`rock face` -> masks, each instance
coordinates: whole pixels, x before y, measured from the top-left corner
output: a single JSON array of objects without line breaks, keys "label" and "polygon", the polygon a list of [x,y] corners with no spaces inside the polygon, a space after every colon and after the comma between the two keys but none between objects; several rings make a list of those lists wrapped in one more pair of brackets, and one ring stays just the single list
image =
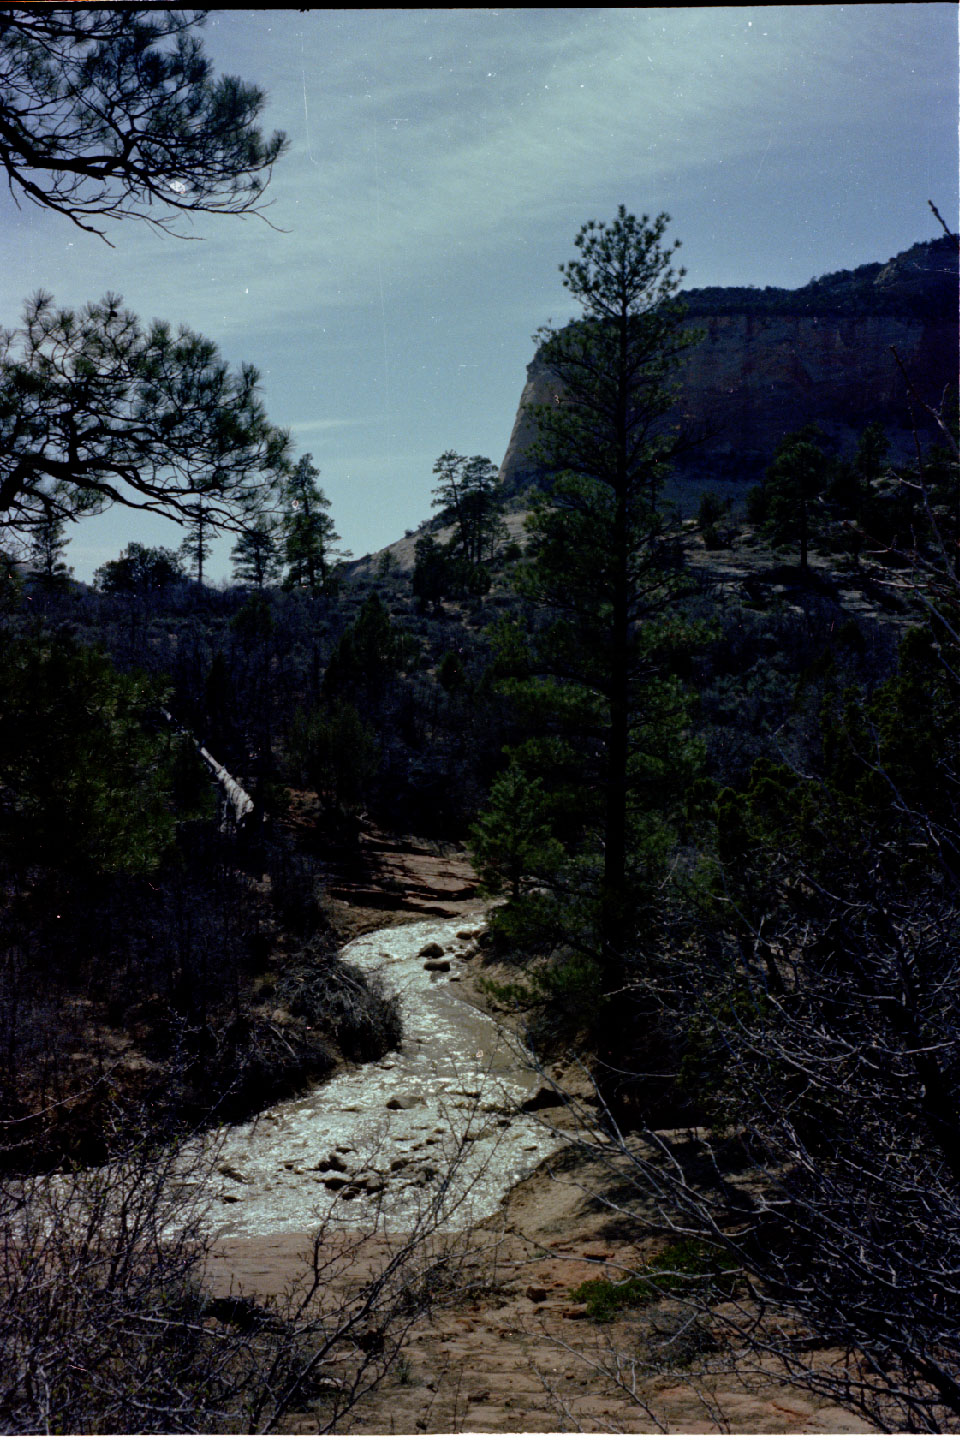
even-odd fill
[{"label": "rock face", "polygon": [[[888,431],[893,461],[914,458],[914,422],[924,438],[934,438],[931,421],[918,405],[911,408],[907,382],[891,351],[895,349],[915,391],[930,405],[940,404],[945,386],[958,384],[957,244],[945,237],[915,246],[888,262],[827,276],[797,290],[716,289],[684,291],[691,326],[706,332],[702,341],[688,350],[679,374],[680,401],[665,423],[704,438],[675,468],[679,482],[754,480],[765,469],[784,434],[816,421],[841,454],[851,456],[862,429],[876,420]],[[537,433],[529,407],[557,403],[558,382],[535,355],[500,474],[505,493],[511,496],[542,477],[527,453]]]}]

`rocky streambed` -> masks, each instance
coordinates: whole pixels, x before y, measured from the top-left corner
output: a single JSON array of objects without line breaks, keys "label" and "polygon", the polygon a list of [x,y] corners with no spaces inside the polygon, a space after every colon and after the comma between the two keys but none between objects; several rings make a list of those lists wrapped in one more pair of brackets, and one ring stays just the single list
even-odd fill
[{"label": "rocky streambed", "polygon": [[435,1209],[443,1227],[456,1228],[492,1213],[512,1186],[560,1143],[531,1111],[538,1103],[539,1078],[514,1037],[458,994],[459,982],[485,926],[484,916],[476,914],[442,922],[433,919],[367,934],[350,943],[341,953],[352,965],[377,975],[401,1003],[404,1032],[403,1045],[382,1060],[341,1073],[306,1096],[276,1105],[248,1123],[229,1129],[218,1158],[217,1185],[207,1212],[209,1227],[225,1237],[308,1231],[322,1217],[351,1230],[384,1223],[391,1229],[409,1230],[426,1208]]}]

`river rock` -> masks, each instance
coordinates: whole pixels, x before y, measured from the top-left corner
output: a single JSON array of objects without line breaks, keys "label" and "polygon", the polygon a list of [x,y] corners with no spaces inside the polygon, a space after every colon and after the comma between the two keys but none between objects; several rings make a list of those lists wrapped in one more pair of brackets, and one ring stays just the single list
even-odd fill
[{"label": "river rock", "polygon": [[419,951],[419,956],[423,958],[438,958],[444,955],[444,949],[438,942],[430,942]]},{"label": "river rock", "polygon": [[355,1186],[358,1192],[369,1193],[378,1193],[384,1189],[384,1178],[376,1173],[362,1174],[353,1177],[351,1184],[351,1189]]},{"label": "river rock", "polygon": [[521,1103],[520,1110],[525,1113],[529,1113],[549,1108],[561,1107],[564,1103],[563,1096],[550,1086],[542,1085]]},{"label": "river rock", "polygon": [[447,959],[428,959],[424,964],[423,969],[428,972],[447,973],[451,970],[451,962]]},{"label": "river rock", "polygon": [[389,1110],[408,1110],[424,1104],[425,1102],[423,1096],[417,1095],[396,1095],[390,1097],[386,1102],[385,1108]]},{"label": "river rock", "polygon": [[335,1191],[340,1191],[350,1184],[349,1177],[341,1174],[334,1174],[322,1176],[322,1182],[326,1188]]}]

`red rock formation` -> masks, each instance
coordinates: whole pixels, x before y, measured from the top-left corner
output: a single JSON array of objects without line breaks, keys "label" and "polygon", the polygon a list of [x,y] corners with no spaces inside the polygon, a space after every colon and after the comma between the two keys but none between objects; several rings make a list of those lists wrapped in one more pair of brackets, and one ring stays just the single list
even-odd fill
[{"label": "red rock formation", "polygon": [[[702,341],[687,352],[679,376],[681,400],[667,422],[704,439],[675,466],[680,480],[754,480],[767,465],[784,434],[816,421],[842,454],[851,455],[862,430],[871,421],[881,422],[891,440],[891,459],[911,460],[915,452],[913,426],[932,438],[930,419],[910,398],[907,382],[892,353],[894,348],[915,390],[928,404],[939,405],[946,386],[958,384],[957,248],[946,239],[916,246],[888,263],[827,277],[795,291],[714,290],[685,292],[692,325],[706,332]],[[526,454],[537,433],[530,406],[556,403],[558,384],[536,355],[531,365],[500,476],[509,495],[538,480],[538,467]]]}]

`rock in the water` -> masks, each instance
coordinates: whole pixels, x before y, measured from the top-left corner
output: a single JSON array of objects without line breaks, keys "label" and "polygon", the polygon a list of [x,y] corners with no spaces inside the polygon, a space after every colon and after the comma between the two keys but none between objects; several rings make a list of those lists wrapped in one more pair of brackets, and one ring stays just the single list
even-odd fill
[{"label": "rock in the water", "polygon": [[429,959],[425,962],[423,967],[425,971],[439,973],[446,973],[450,971],[451,967],[450,961],[446,959]]},{"label": "rock in the water", "polygon": [[418,1095],[397,1095],[391,1097],[386,1102],[386,1108],[390,1110],[408,1110],[424,1104],[425,1103],[423,1097]]},{"label": "rock in the water", "polygon": [[519,1109],[525,1113],[529,1113],[549,1108],[561,1107],[564,1103],[562,1095],[549,1086],[542,1085],[522,1102]]},{"label": "rock in the water", "polygon": [[436,941],[426,944],[419,952],[419,956],[423,958],[438,958],[444,955],[443,947]]}]

